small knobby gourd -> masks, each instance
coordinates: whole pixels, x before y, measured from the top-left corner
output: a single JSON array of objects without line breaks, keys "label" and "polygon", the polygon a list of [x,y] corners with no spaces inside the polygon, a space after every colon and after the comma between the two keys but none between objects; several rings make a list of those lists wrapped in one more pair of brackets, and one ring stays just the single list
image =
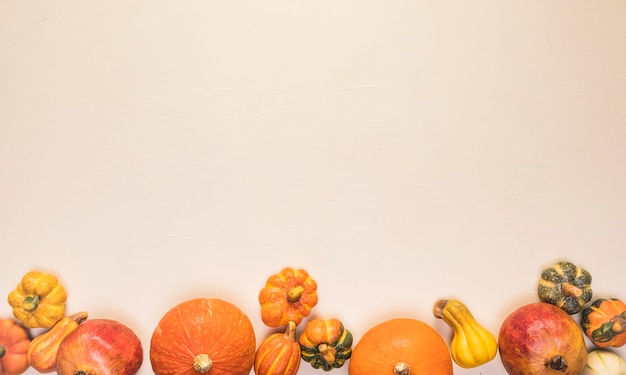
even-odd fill
[{"label": "small knobby gourd", "polygon": [[616,353],[615,352],[603,349],[596,349],[588,353],[586,365],[580,375],[626,375],[626,363],[621,356]]},{"label": "small knobby gourd", "polygon": [[66,291],[55,276],[36,271],[31,271],[24,275],[21,281],[17,286],[8,296],[9,305],[12,307],[14,316],[27,328],[50,328],[65,315],[65,304],[67,297]]},{"label": "small knobby gourd", "polygon": [[555,305],[571,315],[580,312],[587,303],[591,300],[593,293],[591,287],[591,282],[592,278],[589,272],[577,266],[570,262],[559,262],[553,266],[542,271],[537,290],[538,296],[541,301]]},{"label": "small knobby gourd", "polygon": [[325,320],[318,318],[309,321],[299,338],[302,359],[310,363],[313,368],[321,368],[326,371],[341,367],[351,357],[352,351],[353,336],[344,326],[340,320],[336,319],[331,319]]},{"label": "small knobby gourd", "polygon": [[264,287],[260,292],[258,298],[261,308],[261,317],[263,322],[270,327],[286,326],[290,320],[297,325],[306,317],[310,314],[312,308],[316,305],[318,300],[316,283],[305,270],[299,270],[287,267],[280,272],[268,278]]},{"label": "small knobby gourd", "polygon": [[614,298],[607,299],[603,298],[595,300],[589,307],[583,309],[581,315],[581,324],[585,333],[590,340],[599,348],[620,347],[626,344],[626,304],[621,300]]},{"label": "small knobby gourd", "polygon": [[27,353],[30,342],[30,337],[28,332],[23,326],[12,320],[8,319],[0,319],[0,374],[5,375],[18,375],[24,373],[29,367]]},{"label": "small knobby gourd", "polygon": [[87,312],[80,312],[61,319],[53,326],[48,330],[34,338],[30,343],[27,354],[30,366],[41,373],[48,373],[56,370],[57,358],[57,352],[60,344],[67,335],[78,327],[88,316]]},{"label": "small knobby gourd", "polygon": [[443,299],[437,301],[433,309],[434,316],[441,319],[449,325],[453,330],[454,334],[450,344],[451,355],[454,361],[460,366],[464,368],[473,368],[491,361],[496,356],[498,348],[496,339],[491,333],[477,322],[465,304],[457,300],[452,299],[448,300]]},{"label": "small knobby gourd", "polygon": [[267,337],[261,344],[257,350],[254,365],[254,371],[256,375],[295,375],[299,369],[300,363],[300,348],[296,339],[296,322],[290,321],[287,325],[285,333],[274,333]]}]

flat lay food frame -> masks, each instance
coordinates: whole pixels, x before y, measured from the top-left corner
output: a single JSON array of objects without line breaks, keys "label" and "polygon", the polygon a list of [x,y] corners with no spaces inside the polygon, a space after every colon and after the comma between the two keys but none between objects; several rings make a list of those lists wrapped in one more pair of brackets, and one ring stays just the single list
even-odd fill
[{"label": "flat lay food frame", "polygon": [[0,265],[0,375],[42,374],[79,375],[441,375],[626,375],[626,293],[624,286],[626,228],[626,4],[581,2],[444,4],[427,2],[184,2],[24,2],[10,0],[0,4]]}]

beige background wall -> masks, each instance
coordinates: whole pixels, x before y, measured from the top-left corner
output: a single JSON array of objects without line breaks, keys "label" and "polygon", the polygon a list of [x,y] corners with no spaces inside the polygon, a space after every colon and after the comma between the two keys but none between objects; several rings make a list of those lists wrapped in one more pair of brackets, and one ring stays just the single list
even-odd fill
[{"label": "beige background wall", "polygon": [[[479,2],[405,1],[69,1],[0,1],[0,264],[0,293],[8,293],[26,271],[37,269],[57,274],[69,291],[68,311],[88,310],[91,316],[119,319],[135,329],[147,352],[150,335],[164,311],[186,298],[204,296],[225,298],[241,307],[254,322],[259,342],[269,331],[261,322],[256,297],[268,276],[287,266],[307,269],[319,283],[318,317],[340,317],[357,339],[371,326],[389,317],[410,316],[427,321],[449,340],[450,329],[431,315],[432,304],[439,298],[463,299],[479,321],[494,333],[511,309],[536,299],[535,289],[540,270],[560,259],[569,259],[593,273],[596,296],[625,298],[623,269],[626,262],[626,3],[622,1]],[[490,364],[471,370],[456,369],[456,374],[503,374],[498,357]],[[303,362],[300,374],[320,374]],[[152,374],[147,358],[140,374]],[[3,304],[0,315],[10,316],[9,304]],[[347,366],[334,372],[347,375]]]}]

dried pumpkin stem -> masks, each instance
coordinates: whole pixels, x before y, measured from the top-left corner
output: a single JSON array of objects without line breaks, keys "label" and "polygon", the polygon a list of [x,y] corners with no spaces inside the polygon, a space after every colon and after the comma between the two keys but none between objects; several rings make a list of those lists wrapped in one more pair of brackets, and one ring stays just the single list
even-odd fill
[{"label": "dried pumpkin stem", "polygon": [[333,364],[335,362],[336,358],[337,350],[333,347],[326,344],[320,344],[318,347],[319,353],[320,351],[320,356],[325,362],[329,364]]},{"label": "dried pumpkin stem", "polygon": [[286,297],[288,302],[293,303],[295,303],[299,301],[304,292],[304,287],[300,285],[293,288],[288,291]]},{"label": "dried pumpkin stem", "polygon": [[31,312],[35,310],[38,306],[40,301],[40,297],[39,295],[35,295],[33,296],[29,296],[24,299],[22,306],[24,310]]},{"label": "dried pumpkin stem", "polygon": [[198,354],[194,359],[193,367],[196,371],[200,373],[204,373],[208,372],[211,368],[213,363],[212,359],[206,354]]},{"label": "dried pumpkin stem", "polygon": [[397,362],[394,368],[394,375],[410,375],[410,367],[408,363],[406,362]]},{"label": "dried pumpkin stem", "polygon": [[583,292],[580,288],[569,282],[564,282],[561,286],[563,294],[566,296],[572,296],[576,298],[580,298],[582,296]]},{"label": "dried pumpkin stem", "polygon": [[4,346],[0,344],[0,360],[6,353],[6,348]]}]

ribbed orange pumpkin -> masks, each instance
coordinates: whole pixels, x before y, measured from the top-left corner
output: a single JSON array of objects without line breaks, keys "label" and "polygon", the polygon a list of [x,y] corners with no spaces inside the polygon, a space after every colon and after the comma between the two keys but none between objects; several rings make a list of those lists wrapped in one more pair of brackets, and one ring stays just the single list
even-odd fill
[{"label": "ribbed orange pumpkin", "polygon": [[25,327],[10,319],[0,319],[0,374],[7,375],[18,375],[23,373],[29,368],[29,364],[27,354],[28,347],[31,341],[29,334]]},{"label": "ribbed orange pumpkin", "polygon": [[174,307],[163,316],[152,335],[150,346],[150,361],[155,375],[194,375],[207,372],[211,375],[248,375],[254,363],[256,344],[256,339],[251,321],[241,310],[232,303],[220,299],[198,298],[183,302]]},{"label": "ribbed orange pumpkin", "polygon": [[255,374],[260,375],[295,375],[299,368],[300,362],[300,347],[296,339],[296,326],[295,322],[289,320],[285,333],[275,333],[270,335],[262,342],[257,351],[255,359],[254,368]]},{"label": "ribbed orange pumpkin", "polygon": [[365,333],[354,348],[349,364],[348,375],[453,375],[453,370],[452,360],[446,342],[436,330],[422,321],[410,318],[396,318],[381,323],[373,327]]}]

